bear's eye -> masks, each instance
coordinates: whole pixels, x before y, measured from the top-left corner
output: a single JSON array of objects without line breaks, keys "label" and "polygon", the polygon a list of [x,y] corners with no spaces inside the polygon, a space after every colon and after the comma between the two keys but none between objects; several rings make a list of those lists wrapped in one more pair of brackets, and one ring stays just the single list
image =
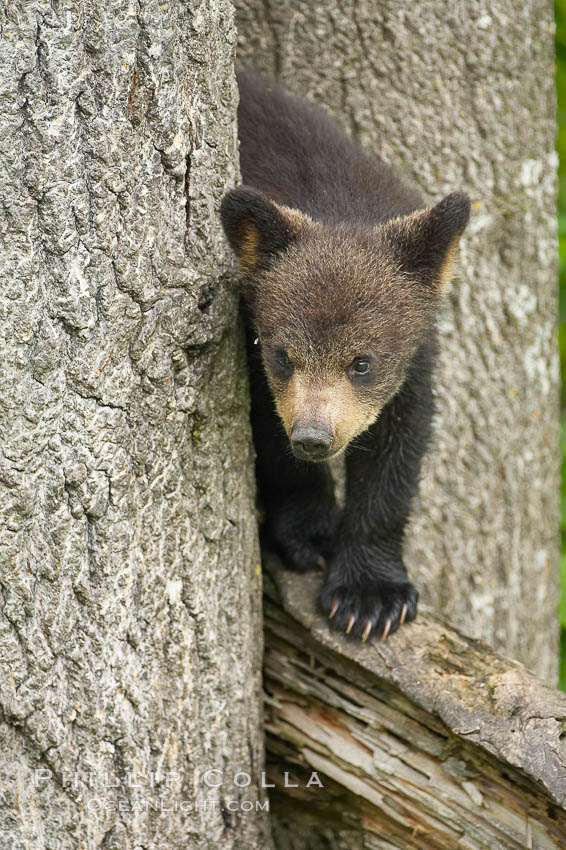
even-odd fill
[{"label": "bear's eye", "polygon": [[293,365],[287,353],[284,349],[275,349],[274,354],[274,358],[276,366],[283,372],[287,373],[291,373],[293,370]]},{"label": "bear's eye", "polygon": [[354,359],[351,364],[350,368],[354,374],[359,375],[366,375],[370,371],[371,367],[371,363],[369,359],[365,357],[360,357]]}]

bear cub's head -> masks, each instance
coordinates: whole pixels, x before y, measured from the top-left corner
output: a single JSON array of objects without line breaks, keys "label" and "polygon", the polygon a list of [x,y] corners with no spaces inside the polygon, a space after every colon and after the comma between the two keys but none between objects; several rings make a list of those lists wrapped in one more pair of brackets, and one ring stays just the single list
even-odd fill
[{"label": "bear cub's head", "polygon": [[336,455],[375,421],[383,407],[401,387],[417,350],[430,336],[455,249],[469,218],[470,201],[463,193],[450,194],[434,206],[374,226],[321,224],[295,209],[278,205],[254,190],[242,186],[225,194],[220,214],[226,235],[241,265],[242,292],[260,342],[265,371],[280,416],[296,457],[319,462]]}]

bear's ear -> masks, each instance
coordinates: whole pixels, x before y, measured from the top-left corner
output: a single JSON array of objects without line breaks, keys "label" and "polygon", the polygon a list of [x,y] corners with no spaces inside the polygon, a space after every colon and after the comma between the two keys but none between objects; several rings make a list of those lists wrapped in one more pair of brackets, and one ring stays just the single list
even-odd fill
[{"label": "bear's ear", "polygon": [[448,195],[433,207],[423,210],[419,210],[407,216],[391,220],[379,228],[380,233],[394,253],[404,270],[420,278],[423,282],[442,290],[449,280],[452,260],[460,238],[468,222],[470,213],[470,201],[464,193],[453,193]]},{"label": "bear's ear", "polygon": [[221,221],[228,240],[234,252],[246,271],[269,267],[273,259],[295,239],[304,224],[309,221],[308,217],[296,210],[276,204],[258,192],[244,186],[230,191],[224,196],[221,206]]}]

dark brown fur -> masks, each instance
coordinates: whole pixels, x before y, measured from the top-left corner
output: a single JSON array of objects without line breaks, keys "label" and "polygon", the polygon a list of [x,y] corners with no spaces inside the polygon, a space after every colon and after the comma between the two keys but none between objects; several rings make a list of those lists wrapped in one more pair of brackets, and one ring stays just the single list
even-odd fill
[{"label": "dark brown fur", "polygon": [[[430,380],[435,348],[434,322],[452,256],[469,216],[469,201],[463,194],[451,194],[434,207],[425,210],[419,197],[388,168],[356,147],[321,110],[289,94],[278,84],[248,72],[239,76],[241,99],[239,118],[242,174],[247,185],[225,195],[221,221],[241,264],[244,302],[248,324],[254,435],[260,493],[266,515],[265,534],[293,569],[305,569],[327,561],[327,576],[318,602],[337,626],[359,636],[392,631],[416,614],[417,593],[407,579],[401,556],[402,536],[429,436],[432,407]],[[346,449],[347,501],[342,513],[335,506],[329,474],[325,464],[304,462],[324,460]]]}]

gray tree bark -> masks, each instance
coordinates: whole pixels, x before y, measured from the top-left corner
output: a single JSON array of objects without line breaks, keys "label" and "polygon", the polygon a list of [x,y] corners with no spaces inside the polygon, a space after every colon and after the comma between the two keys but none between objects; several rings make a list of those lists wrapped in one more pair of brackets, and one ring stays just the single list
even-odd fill
[{"label": "gray tree bark", "polygon": [[239,64],[278,74],[289,87],[324,104],[364,145],[392,164],[432,201],[457,188],[468,191],[476,211],[463,241],[459,278],[449,295],[441,326],[442,349],[437,379],[438,408],[435,449],[430,455],[406,543],[406,559],[424,604],[449,617],[458,627],[519,659],[549,681],[556,681],[558,649],[558,360],[555,341],[556,301],[555,180],[552,4],[547,0],[499,0],[486,6],[474,0],[425,0],[416,7],[399,0],[303,3],[298,0],[238,0]]},{"label": "gray tree bark", "polygon": [[233,13],[227,0],[181,3],[30,0],[6,5],[2,12],[0,59],[1,202],[0,291],[0,491],[3,509],[0,534],[0,847],[4,848],[261,848],[269,846],[260,777],[263,755],[260,677],[261,653],[260,575],[255,523],[244,361],[235,328],[235,299],[226,283],[230,262],[217,215],[220,196],[236,177],[236,148]]}]

